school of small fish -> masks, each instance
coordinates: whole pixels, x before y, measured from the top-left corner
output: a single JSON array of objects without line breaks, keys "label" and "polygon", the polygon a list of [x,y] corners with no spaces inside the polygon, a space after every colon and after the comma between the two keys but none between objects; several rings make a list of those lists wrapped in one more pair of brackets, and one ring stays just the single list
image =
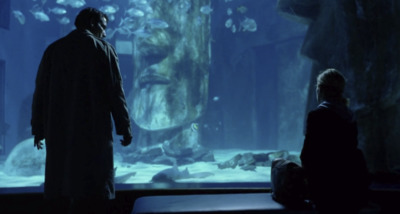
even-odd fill
[{"label": "school of small fish", "polygon": [[[234,22],[232,17],[231,17],[235,10],[234,10],[230,7],[227,9],[226,14],[228,15],[228,19],[225,22],[225,27],[231,30],[233,34],[234,33],[238,32],[236,31],[243,32],[256,32],[257,30],[257,24],[255,20],[244,15],[245,14],[247,13],[248,9],[247,7],[242,5],[236,8],[236,13],[243,15],[244,16],[243,17],[240,21],[239,19],[238,28],[237,26]],[[234,0],[232,0],[225,0],[225,2],[230,2]]]},{"label": "school of small fish", "polygon": [[[117,33],[128,37],[133,36],[145,38],[149,37],[154,29],[164,29],[170,27],[168,22],[161,19],[151,18],[147,18],[149,14],[154,13],[150,3],[157,0],[122,0],[118,1],[104,0],[99,0],[102,4],[98,9],[107,14],[110,22],[116,21],[117,25],[112,29],[107,29],[107,39],[111,39]],[[67,25],[72,24],[69,17],[76,16],[76,9],[82,9],[86,4],[86,0],[55,0],[55,6],[50,6],[48,0],[32,0],[33,6],[27,11],[23,11],[19,9],[15,9],[11,12],[19,24],[23,25],[27,22],[31,21],[26,14],[30,13],[34,20],[41,22],[49,22],[53,20],[57,21],[60,25]],[[230,29],[232,33],[241,32],[257,32],[257,24],[255,20],[245,15],[248,14],[248,8],[243,5],[238,7],[229,7],[226,11],[227,18],[224,24],[226,28]],[[177,15],[186,13],[192,8],[191,0],[183,0],[179,1],[171,0],[166,0],[178,12]],[[215,12],[210,4],[200,6],[200,15],[194,24],[199,26],[203,24],[201,16],[206,15],[210,15]],[[224,0],[228,6],[233,0]],[[119,21],[115,17],[121,17]],[[138,20],[143,18],[145,22]],[[124,5],[121,1],[125,1]]]}]

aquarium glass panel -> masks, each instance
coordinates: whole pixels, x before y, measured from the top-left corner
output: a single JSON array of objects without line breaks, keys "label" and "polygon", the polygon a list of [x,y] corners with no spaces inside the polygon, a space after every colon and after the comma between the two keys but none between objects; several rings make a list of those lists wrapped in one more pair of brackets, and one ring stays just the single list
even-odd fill
[{"label": "aquarium glass panel", "polygon": [[109,20],[105,40],[114,46],[118,55],[121,75],[133,131],[132,145],[125,147],[120,144],[122,136],[116,135],[114,126],[113,139],[115,178],[117,189],[163,188],[206,188],[210,187],[237,188],[249,187],[262,188],[269,187],[271,163],[274,158],[284,158],[299,162],[299,155],[304,138],[303,133],[309,86],[311,62],[300,53],[307,30],[306,22],[296,22],[280,13],[275,0],[40,0],[7,1],[1,0],[0,19],[0,82],[0,192],[26,191],[30,189],[43,190],[46,150],[36,150],[31,132],[31,108],[36,76],[41,58],[47,46],[75,29],[74,22],[79,11],[86,7],[95,7],[107,14]]}]

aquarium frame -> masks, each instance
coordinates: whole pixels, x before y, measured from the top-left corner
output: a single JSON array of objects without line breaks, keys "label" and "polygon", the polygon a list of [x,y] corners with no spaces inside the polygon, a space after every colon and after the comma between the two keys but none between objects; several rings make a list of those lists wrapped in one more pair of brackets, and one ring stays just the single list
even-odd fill
[{"label": "aquarium frame", "polygon": [[[219,183],[185,183],[181,182],[179,183],[144,183],[122,184],[115,184],[115,188],[116,192],[123,191],[167,191],[165,192],[174,191],[194,191],[192,192],[201,191],[207,192],[210,191],[238,192],[248,191],[246,192],[266,192],[271,191],[271,182],[241,182]],[[38,193],[44,193],[44,185],[39,186],[13,187],[8,187],[0,188],[0,195],[9,194],[15,194]]]},{"label": "aquarium frame", "polygon": [[5,155],[5,149],[6,151],[5,142],[6,129],[5,116],[5,61],[1,59],[0,60],[0,155]]}]

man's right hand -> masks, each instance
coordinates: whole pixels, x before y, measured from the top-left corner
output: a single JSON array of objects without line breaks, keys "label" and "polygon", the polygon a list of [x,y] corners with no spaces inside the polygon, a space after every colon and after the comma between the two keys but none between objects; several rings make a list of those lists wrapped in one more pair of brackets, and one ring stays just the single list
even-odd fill
[{"label": "man's right hand", "polygon": [[128,134],[129,135],[125,135],[124,134],[123,139],[120,140],[122,145],[125,146],[127,146],[131,144],[132,139],[132,135]]}]

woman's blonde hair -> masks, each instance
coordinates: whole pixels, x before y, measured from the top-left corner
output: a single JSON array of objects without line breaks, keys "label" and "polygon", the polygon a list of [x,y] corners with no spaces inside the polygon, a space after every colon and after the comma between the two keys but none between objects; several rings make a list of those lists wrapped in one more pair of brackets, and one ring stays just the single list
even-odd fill
[{"label": "woman's blonde hair", "polygon": [[339,71],[333,68],[329,68],[320,73],[317,78],[317,88],[322,96],[324,100],[338,102],[343,102],[347,104],[347,98],[346,100],[343,96],[344,88],[345,88],[346,80],[342,73]]}]

